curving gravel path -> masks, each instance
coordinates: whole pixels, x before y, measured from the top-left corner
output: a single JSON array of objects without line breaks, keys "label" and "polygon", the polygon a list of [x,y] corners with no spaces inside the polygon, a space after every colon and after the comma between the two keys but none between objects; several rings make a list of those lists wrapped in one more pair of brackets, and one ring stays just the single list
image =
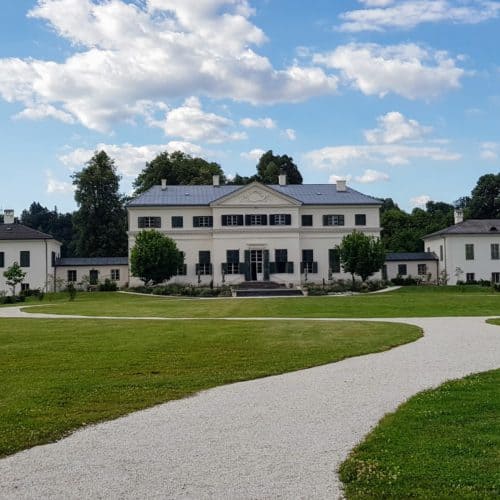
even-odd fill
[{"label": "curving gravel path", "polygon": [[[171,402],[112,421],[83,429],[56,443],[34,448],[0,460],[0,498],[16,499],[47,498],[67,499],[204,498],[341,498],[341,487],[335,471],[348,453],[385,414],[419,391],[439,385],[446,380],[500,367],[500,327],[485,324],[485,318],[422,318],[369,320],[403,322],[421,326],[426,333],[423,339],[385,352],[363,356],[311,369],[216,388],[186,399]],[[7,315],[0,308],[0,317]]]}]

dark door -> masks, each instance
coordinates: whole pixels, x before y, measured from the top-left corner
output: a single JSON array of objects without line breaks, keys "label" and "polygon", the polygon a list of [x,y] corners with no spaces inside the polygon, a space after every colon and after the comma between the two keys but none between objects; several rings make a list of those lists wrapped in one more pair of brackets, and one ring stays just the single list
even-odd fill
[{"label": "dark door", "polygon": [[257,264],[256,262],[252,262],[251,265],[251,280],[253,281],[257,281]]},{"label": "dark door", "polygon": [[98,282],[98,273],[100,273],[96,270],[90,270],[89,276],[89,280],[91,285],[96,285]]}]

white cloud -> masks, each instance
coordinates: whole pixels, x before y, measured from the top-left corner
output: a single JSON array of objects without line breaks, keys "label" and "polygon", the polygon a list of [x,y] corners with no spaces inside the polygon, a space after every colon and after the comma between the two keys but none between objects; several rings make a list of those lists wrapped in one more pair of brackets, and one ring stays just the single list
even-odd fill
[{"label": "white cloud", "polygon": [[457,24],[475,24],[499,17],[500,11],[500,3],[488,0],[462,0],[458,2],[447,0],[406,0],[395,2],[388,0],[363,0],[362,3],[368,8],[351,11],[341,14],[342,24],[339,30],[349,32],[372,31],[384,31],[391,28],[404,29],[414,28],[420,24],[449,22]]},{"label": "white cloud", "polygon": [[313,62],[341,71],[343,81],[367,95],[377,95],[382,97],[389,93],[394,93],[409,99],[432,98],[447,90],[460,88],[460,80],[465,74],[464,70],[456,66],[456,61],[443,51],[434,51],[412,43],[388,46],[383,46],[376,44],[351,44],[340,46],[331,53],[314,54]]},{"label": "white cloud", "polygon": [[159,127],[163,129],[166,135],[180,138],[187,141],[197,141],[211,143],[218,143],[235,140],[240,140],[246,138],[245,133],[233,132],[229,132],[226,130],[234,126],[234,122],[226,117],[203,111],[200,101],[197,97],[191,97],[186,99],[183,105],[168,112],[164,120],[147,119],[150,125]]},{"label": "white cloud", "polygon": [[46,104],[27,106],[25,109],[14,116],[15,119],[19,119],[40,120],[46,118],[52,118],[56,119],[65,123],[71,124],[76,123],[72,115],[54,107],[54,106]]},{"label": "white cloud", "polygon": [[265,152],[263,149],[260,149],[256,148],[258,149],[253,149],[250,151],[241,153],[240,156],[248,160],[258,161]]},{"label": "white cloud", "polygon": [[428,202],[432,200],[432,198],[428,195],[423,194],[412,198],[410,200],[411,205],[414,207],[425,207]]},{"label": "white cloud", "polygon": [[7,101],[23,103],[28,110],[36,106],[52,106],[60,113],[51,112],[51,116],[69,121],[69,117],[88,128],[100,131],[109,131],[114,123],[134,120],[142,115],[137,105],[142,102],[166,103],[173,99],[197,95],[257,103],[295,102],[336,91],[338,79],[318,67],[293,65],[285,68],[274,68],[269,59],[254,51],[267,40],[265,34],[249,20],[253,12],[246,0],[144,0],[136,3],[123,0],[39,0],[29,14],[31,18],[43,20],[59,35],[74,45],[73,53],[63,61],[10,58],[0,59],[0,96]]},{"label": "white cloud", "polygon": [[387,181],[390,179],[389,175],[383,172],[378,171],[370,169],[366,169],[362,175],[355,178],[356,181],[360,183],[373,183],[381,181]]},{"label": "white cloud", "polygon": [[193,156],[198,156],[204,152],[199,146],[187,142],[177,141],[172,141],[166,144],[155,144],[139,146],[134,146],[130,144],[108,144],[100,143],[93,149],[78,148],[68,153],[59,156],[59,160],[66,166],[72,170],[79,169],[83,167],[87,161],[89,161],[96,151],[104,150],[109,156],[115,160],[115,165],[119,173],[125,177],[133,178],[137,176],[145,166],[146,162],[150,161],[159,154],[165,151],[171,152],[178,151],[182,151]]},{"label": "white cloud", "polygon": [[483,142],[480,147],[480,158],[487,161],[493,161],[498,160],[499,156],[500,144],[492,142]]},{"label": "white cloud", "polygon": [[332,174],[331,176],[330,174],[329,181],[327,181],[331,184],[336,184],[340,179],[340,181],[344,180],[348,182],[351,181],[352,177],[352,175],[342,175]]},{"label": "white cloud", "polygon": [[377,118],[378,128],[367,130],[364,133],[367,142],[371,144],[392,144],[408,140],[419,140],[432,131],[432,127],[422,126],[416,120],[408,119],[399,112],[390,112]]},{"label": "white cloud", "polygon": [[296,131],[293,129],[288,128],[283,131],[283,135],[288,139],[291,141],[295,141],[296,139]]},{"label": "white cloud", "polygon": [[245,118],[240,120],[240,124],[245,127],[250,128],[261,128],[272,129],[276,127],[276,123],[273,119],[269,118],[251,119],[253,118]]},{"label": "white cloud", "polygon": [[58,180],[55,178],[51,170],[48,170],[45,172],[46,176],[46,192],[50,194],[71,194],[74,190],[74,186],[69,182]]}]

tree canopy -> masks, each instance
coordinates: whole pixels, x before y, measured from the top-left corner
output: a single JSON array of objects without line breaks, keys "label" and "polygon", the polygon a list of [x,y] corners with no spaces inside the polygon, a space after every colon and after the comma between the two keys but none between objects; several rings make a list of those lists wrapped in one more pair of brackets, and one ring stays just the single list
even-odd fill
[{"label": "tree canopy", "polygon": [[138,176],[133,183],[136,195],[141,193],[147,190],[153,186],[161,184],[161,179],[166,179],[168,185],[195,185],[203,184],[208,185],[213,183],[213,175],[219,175],[221,184],[225,183],[225,175],[220,165],[214,162],[210,162],[198,157],[193,157],[182,152],[177,151],[172,153],[163,152],[158,155],[150,162],[148,162],[143,170]]},{"label": "tree canopy", "polygon": [[385,249],[380,239],[367,235],[359,231],[355,231],[350,234],[345,236],[338,247],[342,266],[345,272],[350,273],[354,282],[354,275],[360,276],[363,282],[370,276],[381,269],[385,261]]},{"label": "tree canopy", "polygon": [[114,162],[103,150],[95,153],[82,170],[73,175],[73,183],[76,187],[75,192],[75,200],[79,208],[74,214],[75,244],[77,256],[94,257],[104,256],[111,257],[127,255],[127,221],[123,198],[119,193],[119,184],[120,178],[117,174]]},{"label": "tree canopy", "polygon": [[257,180],[265,184],[277,184],[278,180],[278,177],[281,173],[287,175],[287,184],[302,184],[303,180],[302,176],[296,164],[294,163],[293,158],[286,155],[275,155],[271,149],[262,155],[257,165]]},{"label": "tree canopy", "polygon": [[495,174],[487,174],[480,177],[471,193],[471,196],[462,198],[457,201],[457,205],[461,208],[465,208],[465,218],[470,219],[487,219],[500,218],[500,173]]},{"label": "tree canopy", "polygon": [[179,267],[183,264],[184,260],[183,254],[178,250],[175,242],[170,238],[154,230],[143,230],[137,235],[134,246],[132,249],[130,259],[131,273],[140,279],[146,284],[148,283],[157,284],[169,279],[176,274]]}]

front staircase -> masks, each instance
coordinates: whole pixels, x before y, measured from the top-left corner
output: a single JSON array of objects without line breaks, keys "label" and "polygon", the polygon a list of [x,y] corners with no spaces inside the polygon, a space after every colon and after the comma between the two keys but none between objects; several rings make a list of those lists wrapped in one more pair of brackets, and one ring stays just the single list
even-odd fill
[{"label": "front staircase", "polygon": [[247,281],[233,287],[234,295],[237,297],[250,297],[283,296],[301,296],[303,295],[302,291],[296,288],[287,288],[285,284],[268,281]]}]

